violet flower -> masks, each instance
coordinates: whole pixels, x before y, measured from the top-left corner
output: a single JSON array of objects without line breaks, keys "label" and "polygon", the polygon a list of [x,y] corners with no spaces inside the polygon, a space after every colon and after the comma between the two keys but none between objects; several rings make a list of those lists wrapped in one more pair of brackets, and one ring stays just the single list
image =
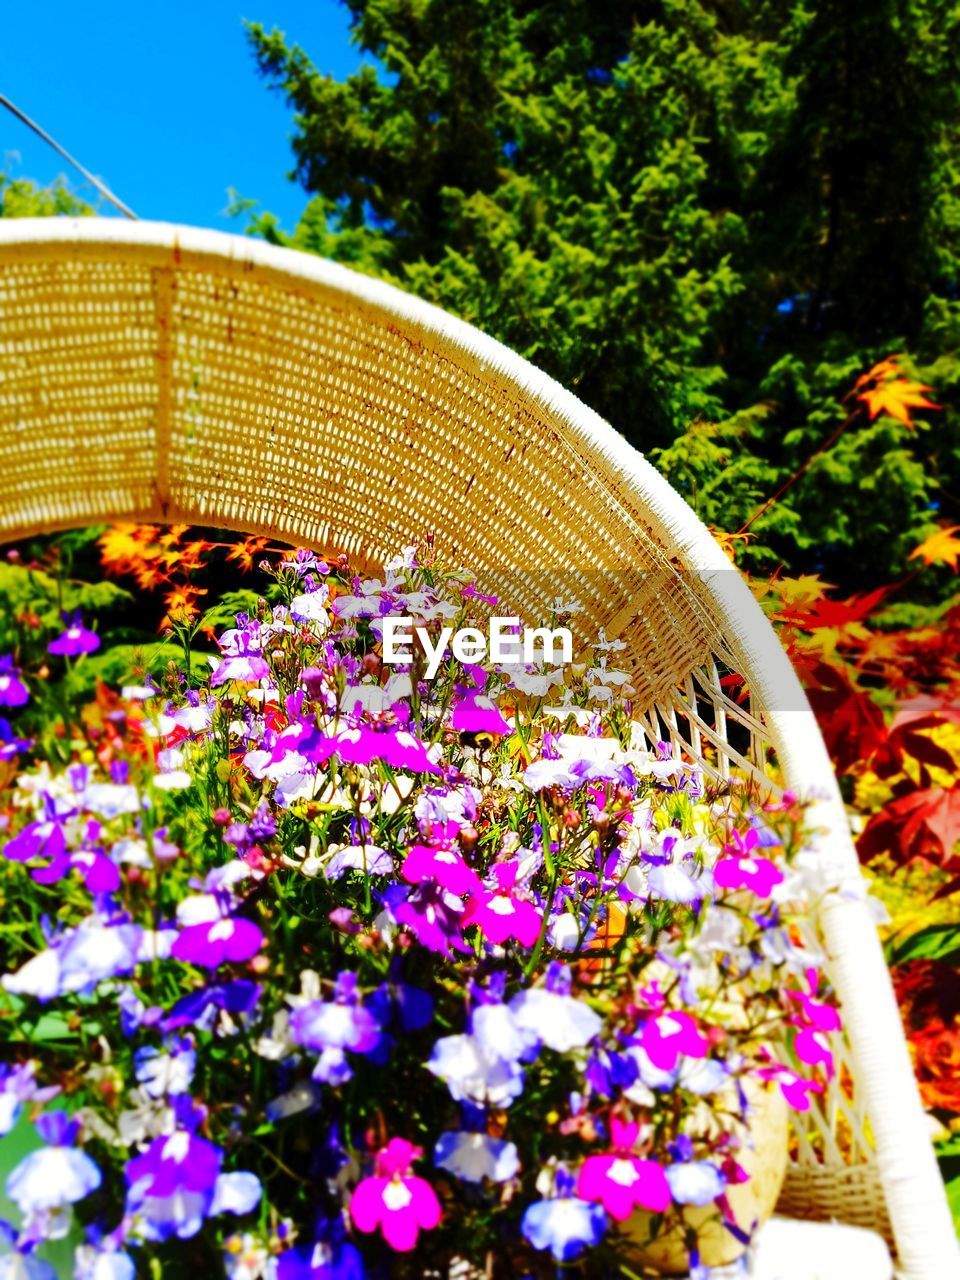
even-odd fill
[{"label": "violet flower", "polygon": [[80,619],[80,614],[76,613],[69,619],[64,615],[66,629],[47,646],[48,652],[54,655],[73,657],[82,655],[96,651],[100,646],[100,638],[91,630],[85,627]]},{"label": "violet flower", "polygon": [[2,655],[0,659],[0,706],[17,708],[25,705],[29,700],[29,692],[25,684],[22,680],[20,670],[15,666],[11,655]]}]

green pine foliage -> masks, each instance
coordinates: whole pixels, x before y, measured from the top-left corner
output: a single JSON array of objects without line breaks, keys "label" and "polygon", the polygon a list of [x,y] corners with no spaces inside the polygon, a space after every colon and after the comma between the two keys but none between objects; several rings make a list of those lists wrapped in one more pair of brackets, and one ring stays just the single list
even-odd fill
[{"label": "green pine foliage", "polygon": [[[342,83],[324,75],[283,34],[252,24],[248,30],[260,70],[294,108],[296,175],[312,198],[292,235],[267,214],[254,220],[253,230],[391,280],[481,326],[550,372],[652,456],[710,524],[735,531],[843,419],[839,399],[874,360],[895,351],[952,406],[960,371],[957,289],[960,215],[960,6],[950,0],[631,0],[348,0],[354,40],[371,61]],[[960,419],[952,408],[911,431],[887,419],[855,425],[760,522],[747,560],[816,569],[842,584],[886,580],[904,571],[908,552],[939,518],[960,518]]]}]

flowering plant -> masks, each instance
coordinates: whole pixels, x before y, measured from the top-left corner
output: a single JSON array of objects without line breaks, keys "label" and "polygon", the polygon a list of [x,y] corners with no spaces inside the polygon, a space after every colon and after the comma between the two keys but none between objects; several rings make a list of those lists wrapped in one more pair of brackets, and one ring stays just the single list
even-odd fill
[{"label": "flowering plant", "polygon": [[[100,688],[96,717],[73,716],[66,700],[57,732],[29,739],[31,700],[42,693],[27,645],[0,662],[4,770],[2,996],[8,1062],[0,1076],[0,1132],[21,1136],[32,1119],[40,1137],[5,1182],[20,1217],[3,1230],[7,1249],[33,1279],[51,1275],[47,1241],[68,1238],[77,1276],[124,1280],[137,1274],[224,1274],[235,1279],[450,1275],[455,1261],[505,1274],[553,1275],[556,1264],[576,1262],[582,1275],[632,1275],[640,1236],[679,1231],[692,1267],[702,1269],[688,1208],[706,1208],[739,1240],[755,1225],[739,1218],[729,1194],[744,1178],[751,1090],[767,1088],[803,1112],[834,1071],[830,1039],[840,1022],[797,926],[824,890],[795,799],[761,800],[744,781],[714,779],[676,743],[649,740],[631,714],[629,677],[615,668],[617,642],[600,637],[590,659],[559,668],[443,662],[430,682],[418,649],[407,666],[382,665],[383,618],[414,617],[423,628],[466,624],[484,598],[468,578],[410,550],[366,582],[308,552],[287,553],[269,567],[273,600],[223,633],[205,679],[187,664],[115,694]],[[95,651],[99,638],[75,616],[42,655],[49,678]]]}]

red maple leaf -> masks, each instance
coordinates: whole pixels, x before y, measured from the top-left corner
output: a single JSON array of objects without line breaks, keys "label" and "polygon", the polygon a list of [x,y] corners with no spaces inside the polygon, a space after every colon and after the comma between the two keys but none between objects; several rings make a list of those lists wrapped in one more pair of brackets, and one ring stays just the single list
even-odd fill
[{"label": "red maple leaf", "polygon": [[846,773],[856,764],[868,760],[886,744],[887,732],[882,711],[865,692],[856,687],[843,671],[821,660],[806,663],[800,661],[797,666],[835,767],[839,773]]},{"label": "red maple leaf", "polygon": [[819,598],[807,609],[792,607],[778,615],[780,620],[798,626],[807,631],[823,628],[842,630],[852,624],[862,622],[874,612],[877,606],[889,592],[890,587],[882,587],[874,591],[860,595],[854,595],[844,600],[833,600],[823,597]]},{"label": "red maple leaf", "polygon": [[868,822],[858,842],[860,857],[866,861],[886,851],[900,864],[922,857],[948,867],[951,863],[954,848],[960,837],[960,785],[948,789],[933,787],[908,791],[892,801]]}]

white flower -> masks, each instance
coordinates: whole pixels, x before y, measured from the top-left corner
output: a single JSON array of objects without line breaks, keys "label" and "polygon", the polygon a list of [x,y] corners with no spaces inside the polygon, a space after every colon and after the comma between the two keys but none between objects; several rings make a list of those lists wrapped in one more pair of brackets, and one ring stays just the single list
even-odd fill
[{"label": "white flower", "polygon": [[548,1047],[559,1053],[586,1046],[601,1030],[603,1020],[588,1005],[572,996],[541,987],[519,992],[511,1001],[509,1006],[518,1025],[534,1034]]},{"label": "white flower", "polygon": [[50,1146],[31,1152],[13,1169],[6,1182],[6,1192],[24,1215],[58,1209],[81,1200],[98,1188],[101,1182],[101,1174],[94,1162],[83,1152],[70,1147]]},{"label": "white flower", "polygon": [[495,1139],[483,1133],[461,1132],[445,1132],[437,1141],[434,1151],[434,1163],[467,1181],[480,1183],[485,1179],[496,1182],[504,1182],[514,1177],[519,1170],[519,1158],[516,1146],[511,1142]]}]

